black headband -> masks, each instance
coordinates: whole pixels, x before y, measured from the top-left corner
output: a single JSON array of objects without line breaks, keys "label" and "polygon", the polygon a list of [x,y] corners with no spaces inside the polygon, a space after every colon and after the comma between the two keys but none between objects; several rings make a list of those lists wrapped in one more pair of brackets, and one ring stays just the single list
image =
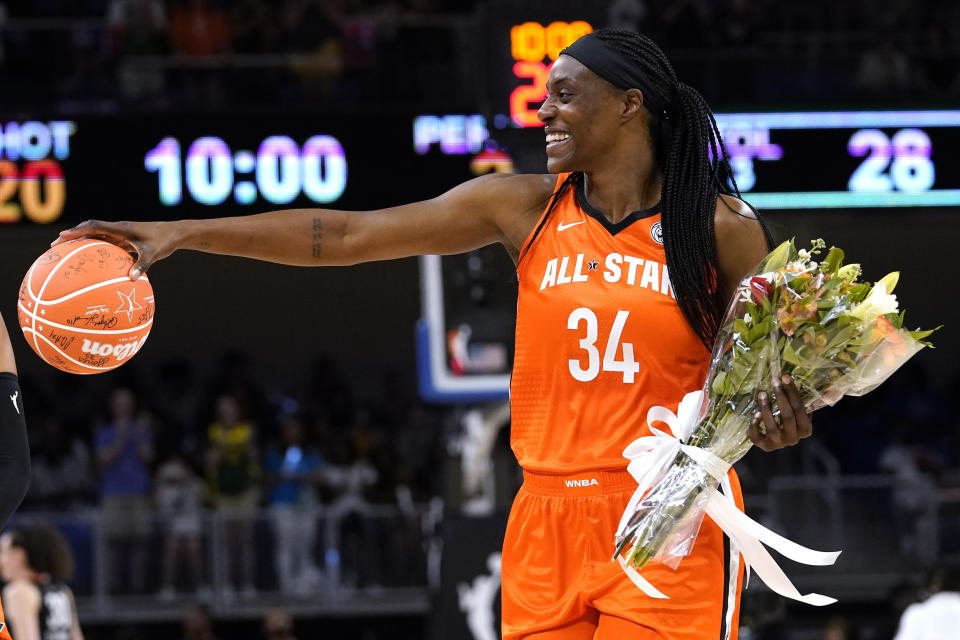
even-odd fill
[{"label": "black headband", "polygon": [[667,106],[660,100],[641,68],[621,54],[611,49],[601,40],[591,33],[580,38],[561,51],[561,55],[567,55],[577,60],[591,71],[621,90],[633,88],[639,89],[643,96],[643,103],[652,114],[668,119]]}]

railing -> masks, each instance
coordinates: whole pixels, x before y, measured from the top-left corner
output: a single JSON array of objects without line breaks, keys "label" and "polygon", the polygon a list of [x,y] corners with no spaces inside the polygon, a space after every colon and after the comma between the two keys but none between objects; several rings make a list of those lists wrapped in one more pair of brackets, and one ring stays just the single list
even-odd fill
[{"label": "railing", "polygon": [[811,567],[790,564],[788,572],[801,591],[813,590],[851,600],[884,600],[897,585],[910,578],[919,579],[923,571],[944,558],[960,555],[960,491],[936,488],[931,478],[921,475],[908,479],[887,475],[827,476],[798,475],[774,477],[770,480],[764,501],[755,514],[764,524],[806,546],[823,550],[843,550],[834,567]]},{"label": "railing", "polygon": [[[380,615],[424,613],[428,608],[427,567],[434,527],[443,516],[440,500],[402,510],[393,505],[373,505],[354,500],[324,507],[284,509],[266,508],[243,514],[212,510],[173,518],[156,515],[146,522],[110,520],[98,509],[67,512],[29,512],[18,515],[9,527],[42,523],[56,526],[70,542],[76,566],[73,586],[81,619],[87,622],[110,621],[159,621],[180,619],[185,605],[203,600],[221,618],[261,616],[269,607],[282,605],[296,615]],[[251,571],[252,584],[243,577],[244,569]],[[282,568],[285,552],[289,553],[286,573]],[[297,558],[298,549],[307,553]]]},{"label": "railing", "polygon": [[[11,527],[40,521],[57,526],[70,541],[78,569],[73,583],[81,615],[87,622],[177,620],[188,603],[204,600],[222,618],[258,616],[272,606],[282,605],[299,615],[363,615],[422,614],[429,609],[429,593],[437,589],[440,547],[436,532],[444,511],[441,500],[402,510],[393,505],[372,505],[359,501],[342,501],[336,505],[292,510],[260,509],[240,518],[218,510],[198,513],[197,556],[183,558],[173,578],[163,564],[170,561],[172,535],[178,526],[172,518],[153,517],[136,537],[112,535],[102,513],[95,509],[73,512],[19,514]],[[839,476],[790,475],[772,478],[765,493],[750,497],[751,514],[775,530],[809,547],[844,551],[835,567],[788,566],[787,571],[801,591],[813,590],[838,597],[847,602],[884,600],[895,586],[946,557],[960,557],[960,490],[936,489],[923,477],[909,481],[887,475]],[[295,561],[299,582],[291,583],[281,576],[281,551],[297,543],[282,531],[307,531],[309,555]],[[244,593],[243,535],[252,535],[251,554],[254,592]],[[145,553],[142,567],[136,567],[136,552]],[[120,571],[110,569],[120,560]]]}]

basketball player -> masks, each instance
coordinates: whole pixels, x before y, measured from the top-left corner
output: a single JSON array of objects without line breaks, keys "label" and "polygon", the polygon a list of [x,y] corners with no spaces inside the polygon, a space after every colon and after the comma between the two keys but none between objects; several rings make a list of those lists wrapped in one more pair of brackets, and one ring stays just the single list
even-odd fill
[{"label": "basketball player", "polygon": [[[181,248],[296,265],[343,265],[422,254],[453,254],[500,242],[518,266],[519,290],[514,367],[511,384],[512,447],[524,471],[524,484],[513,505],[502,556],[503,638],[724,640],[736,637],[742,564],[719,529],[707,518],[692,550],[675,571],[654,562],[642,574],[671,599],[654,601],[639,592],[611,559],[615,526],[635,486],[621,454],[628,443],[648,432],[644,414],[653,404],[676,408],[684,394],[701,388],[709,363],[709,351],[727,303],[741,279],[770,249],[770,235],[753,210],[740,200],[714,118],[700,94],[678,80],[667,58],[651,40],[632,32],[603,30],[584,36],[562,52],[549,73],[546,98],[537,114],[545,126],[547,169],[552,175],[490,175],[471,180],[432,200],[375,211],[290,210],[230,219],[145,223],[89,221],[61,235],[60,241],[91,235],[115,241],[139,256],[130,278]],[[813,428],[791,380],[776,386],[781,415],[774,417],[766,394],[751,426],[751,440],[764,451],[795,444]],[[731,473],[724,489],[740,499],[736,476]]]},{"label": "basketball player", "polygon": [[[29,451],[23,412],[23,402],[21,397],[13,351],[3,317],[0,314],[0,529],[1,531],[24,497],[29,483],[30,469]],[[6,627],[2,605],[0,605],[0,640],[10,640],[9,631]]]},{"label": "basketball player", "polygon": [[12,635],[18,640],[84,640],[78,621],[73,594],[65,582],[73,574],[73,561],[68,544],[55,528],[43,526],[36,526],[4,533],[0,538],[0,561],[3,578],[7,583],[3,590],[3,599],[7,604]]}]

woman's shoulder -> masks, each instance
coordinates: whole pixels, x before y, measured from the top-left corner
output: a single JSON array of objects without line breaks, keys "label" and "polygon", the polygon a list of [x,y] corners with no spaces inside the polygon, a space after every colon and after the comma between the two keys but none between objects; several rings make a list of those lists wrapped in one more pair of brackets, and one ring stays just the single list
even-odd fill
[{"label": "woman's shoulder", "polygon": [[733,195],[725,194],[718,194],[717,198],[715,214],[717,222],[739,221],[744,219],[758,222],[756,211],[752,206],[742,199]]},{"label": "woman's shoulder", "polygon": [[767,235],[754,209],[741,199],[730,195],[720,194],[717,199],[714,222],[714,232],[717,255],[717,261],[720,272],[722,288],[725,294],[729,294],[744,275],[754,268],[768,252]]},{"label": "woman's shoulder", "polygon": [[759,239],[765,247],[766,242],[764,229],[758,217],[756,210],[745,201],[732,195],[724,194],[719,194],[717,198],[714,219],[714,229],[718,250],[724,244],[746,242],[754,245]]},{"label": "woman's shoulder", "polygon": [[18,607],[32,607],[40,603],[41,595],[39,587],[32,581],[25,579],[18,579],[9,582],[3,587],[2,594],[3,599],[7,604],[9,608]]},{"label": "woman's shoulder", "polygon": [[497,203],[501,205],[509,203],[521,207],[527,207],[546,202],[554,192],[558,176],[549,174],[515,174],[493,173],[477,177],[471,180],[463,185],[480,197]]}]

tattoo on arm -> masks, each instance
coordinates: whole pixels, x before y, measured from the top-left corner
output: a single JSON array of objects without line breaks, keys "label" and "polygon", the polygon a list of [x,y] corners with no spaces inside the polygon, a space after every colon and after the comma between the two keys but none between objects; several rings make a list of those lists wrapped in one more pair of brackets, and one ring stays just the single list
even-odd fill
[{"label": "tattoo on arm", "polygon": [[322,220],[319,218],[313,218],[312,249],[312,254],[314,258],[322,258]]}]

